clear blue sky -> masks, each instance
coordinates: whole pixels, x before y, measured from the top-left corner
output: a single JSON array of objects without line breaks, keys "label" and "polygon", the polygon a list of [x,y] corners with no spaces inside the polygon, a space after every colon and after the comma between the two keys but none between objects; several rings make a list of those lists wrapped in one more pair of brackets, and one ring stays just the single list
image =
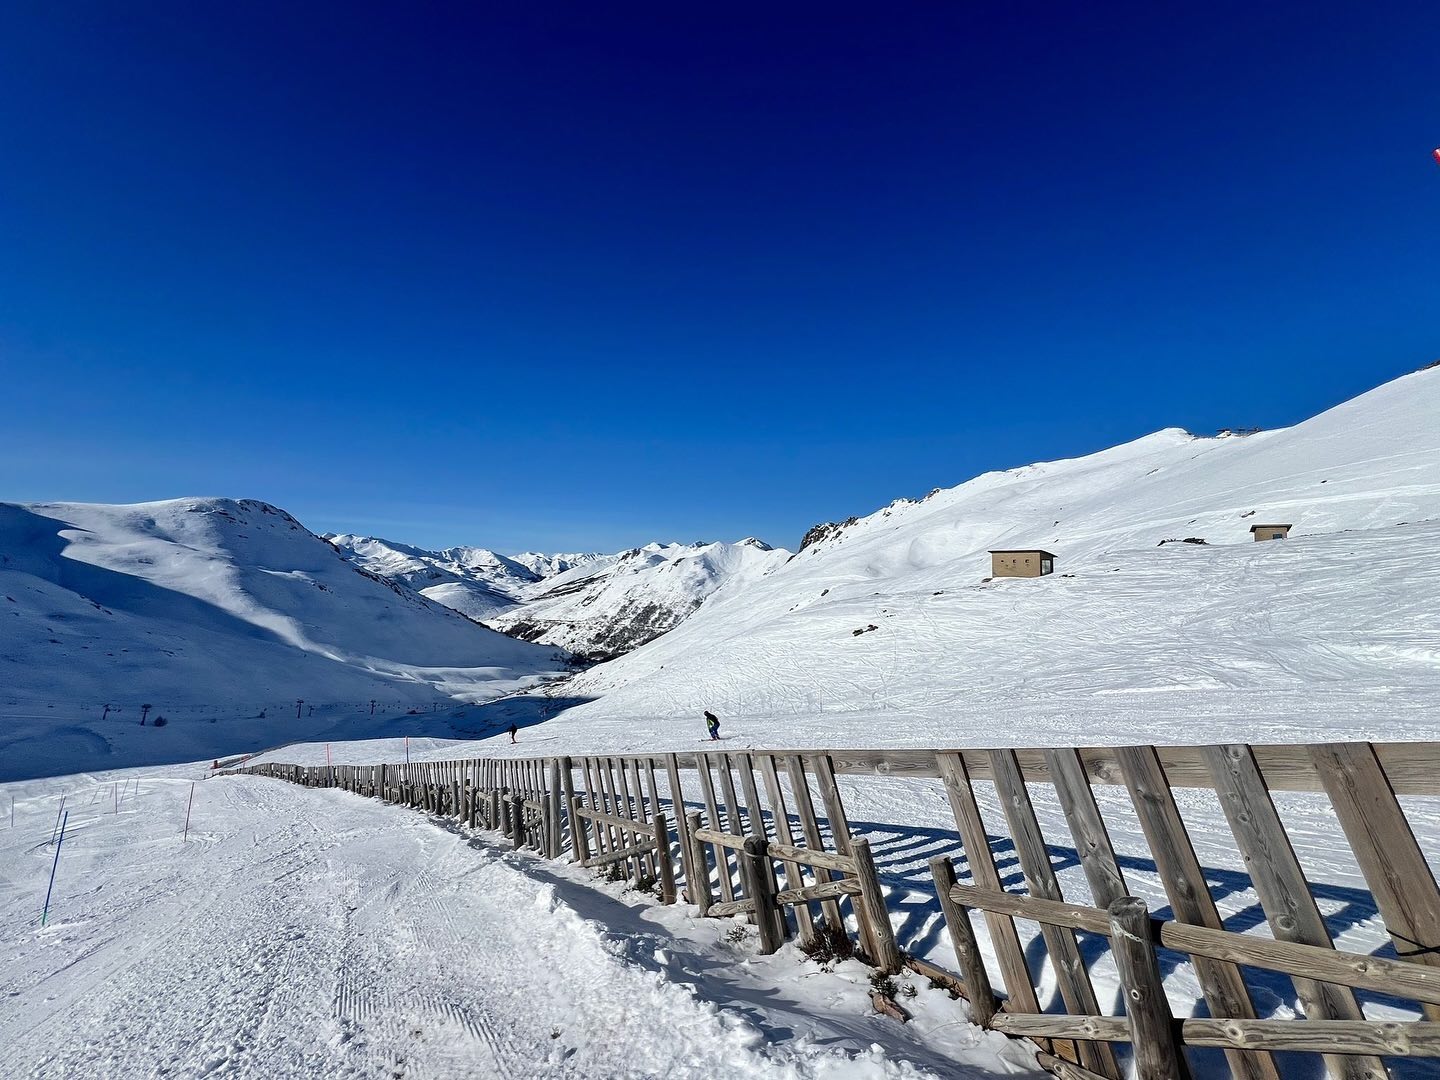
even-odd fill
[{"label": "clear blue sky", "polygon": [[1158,428],[1289,424],[1438,356],[1440,172],[1429,153],[1440,140],[1440,5],[1264,4],[562,5],[544,3],[362,4],[6,4],[0,27],[0,499],[130,501],[207,493],[259,498],[284,506],[316,530],[362,531],[427,545],[606,550],[654,539],[762,537],[793,546],[805,528],[996,468],[1092,451]]}]

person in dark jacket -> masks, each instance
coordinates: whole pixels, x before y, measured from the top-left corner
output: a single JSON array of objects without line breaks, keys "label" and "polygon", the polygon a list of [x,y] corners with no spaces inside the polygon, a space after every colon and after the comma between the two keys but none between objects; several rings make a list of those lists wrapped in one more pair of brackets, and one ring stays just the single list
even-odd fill
[{"label": "person in dark jacket", "polygon": [[720,737],[719,733],[720,723],[718,717],[707,709],[704,714],[710,739],[713,741],[718,741]]},{"label": "person in dark jacket", "polygon": [[516,742],[516,738],[518,731],[518,726],[512,722],[508,730],[512,744]]}]

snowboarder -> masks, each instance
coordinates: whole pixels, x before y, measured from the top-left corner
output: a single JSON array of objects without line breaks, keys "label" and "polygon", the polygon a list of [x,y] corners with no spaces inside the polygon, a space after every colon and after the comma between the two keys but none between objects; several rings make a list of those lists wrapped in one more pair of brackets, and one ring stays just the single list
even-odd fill
[{"label": "snowboarder", "polygon": [[518,731],[518,726],[513,722],[508,729],[508,730],[512,744],[516,742],[516,738]]},{"label": "snowboarder", "polygon": [[710,739],[713,741],[718,741],[720,737],[719,732],[720,722],[717,716],[710,711],[706,710],[704,714]]}]

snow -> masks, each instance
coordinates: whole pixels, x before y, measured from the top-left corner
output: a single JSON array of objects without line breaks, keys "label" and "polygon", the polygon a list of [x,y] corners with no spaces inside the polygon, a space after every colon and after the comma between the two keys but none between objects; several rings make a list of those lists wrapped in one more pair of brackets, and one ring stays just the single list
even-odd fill
[{"label": "snow", "polygon": [[[793,557],[758,545],[657,545],[560,569],[523,596],[529,615],[556,644],[588,650],[674,612],[673,630],[563,683],[554,650],[496,636],[402,586],[358,573],[281,511],[218,499],[119,507],[0,507],[1,779],[77,772],[90,766],[193,759],[288,742],[268,760],[366,762],[414,757],[655,752],[700,746],[705,708],[720,714],[725,750],[811,746],[1020,746],[1437,738],[1440,653],[1440,369],[1406,376],[1290,429],[1203,439],[1171,428],[1095,455],[992,473],[832,528]],[[616,1076],[630,1069],[688,1075],[863,1075],[886,1059],[894,1069],[1014,1071],[1025,1055],[966,1024],[961,1005],[920,995],[921,1022],[903,1030],[866,1015],[860,971],[816,972],[793,956],[739,957],[718,936],[726,926],[581,885],[573,870],[476,845],[404,811],[340,795],[233,778],[205,784],[199,843],[176,848],[181,781],[147,772],[127,836],[82,814],[72,878],[61,877],[58,925],[41,933],[19,913],[39,908],[57,791],[89,791],[90,776],[7,785],[28,825],[0,841],[3,971],[0,1052],[26,1055],[11,1073],[104,1072],[107,1032],[153,1067],[195,1073],[211,1061],[245,1074],[368,1074],[403,1054],[416,1071]],[[841,782],[852,827],[872,841],[901,947],[953,969],[925,861],[958,850],[944,793],[936,781],[846,777]],[[1323,798],[1285,792],[1275,798],[1339,947],[1390,956],[1384,928]],[[1266,924],[1213,793],[1181,789],[1176,798],[1229,927],[1263,935]],[[1131,890],[1165,914],[1164,893],[1123,789],[1096,788]],[[1068,899],[1090,897],[1053,794],[1030,789]],[[565,979],[531,980],[536,956],[636,1008],[621,1040],[603,1041],[594,995],[571,994]],[[176,722],[161,731],[96,716],[117,691],[174,698]],[[989,581],[988,548],[1035,546],[1058,555],[1054,576]],[[1261,1015],[1293,1016],[1299,1008],[1287,980],[1248,972]],[[1404,800],[1423,850],[1440,852],[1440,799]],[[1177,1012],[1194,1012],[1199,995],[1191,968],[1167,962],[1165,983]],[[243,1036],[232,1048],[193,1002],[210,996]],[[1113,969],[1101,958],[1093,969],[1103,1008],[1119,1011]],[[1368,1016],[1415,1017],[1406,1004],[1361,994]],[[1250,524],[1293,521],[1290,540],[1253,543]],[[991,835],[1008,834],[992,792],[980,787]],[[291,696],[323,703],[298,722],[282,708]],[[1014,885],[1014,855],[997,839],[996,857]],[[1434,1066],[1412,1062],[1397,1077],[1435,1076]],[[394,933],[365,920],[394,909]],[[493,1029],[523,1033],[512,1052]],[[517,747],[501,733],[512,720],[522,727]],[[159,1009],[176,1022],[144,1024]]]},{"label": "snow", "polygon": [[431,551],[383,539],[346,534],[325,536],[348,560],[370,572],[405,584],[427,597],[480,621],[513,607],[525,592],[545,575],[524,561],[506,557],[484,548],[456,547]]},{"label": "snow", "polygon": [[[704,740],[702,709],[721,715],[725,750],[811,746],[1056,746],[1104,744],[1436,739],[1440,695],[1440,369],[1400,379],[1291,429],[1206,440],[1171,429],[1089,457],[990,474],[916,502],[902,501],[829,535],[740,589],[721,589],[679,627],[629,654],[548,689],[557,712],[522,698],[497,704],[500,714],[544,719],[511,747],[504,738],[428,747],[427,757],[692,750]],[[933,854],[959,854],[946,797],[936,781],[845,777],[841,783],[852,827],[873,845],[901,947],[953,969],[925,863]],[[1275,799],[1339,948],[1394,955],[1369,893],[1323,796],[1280,792]],[[1213,792],[1179,789],[1176,798],[1228,927],[1266,934],[1265,919]],[[1124,789],[1095,789],[1131,889],[1163,916],[1169,905]],[[1066,896],[1081,904],[1091,897],[1054,794],[1038,784],[1030,789]],[[1059,556],[1055,576],[989,581],[989,548],[1042,546]],[[1249,972],[1259,1013],[1283,1018],[1301,1011],[1287,979]],[[1171,959],[1164,972],[1173,1008],[1183,1016],[1203,1008],[1192,968]],[[1440,852],[1440,799],[1404,800],[1423,851]],[[1102,957],[1092,968],[1103,1009],[1120,1012],[1114,968]],[[1369,1017],[1414,1019],[1417,1011],[1405,1004],[1361,993]],[[1293,521],[1290,540],[1253,543],[1251,522]],[[992,790],[978,788],[991,836],[1009,835]],[[350,747],[357,761],[396,760],[393,743]],[[999,838],[995,852],[1009,886],[1018,885],[1013,851]],[[1395,1067],[1401,1078],[1440,1075],[1434,1064],[1416,1060]],[[1288,1061],[1299,1075],[1318,1075],[1314,1058]],[[276,757],[293,761],[315,760],[299,745]],[[1044,971],[1043,995],[1054,1001],[1054,981]],[[1207,544],[1164,544],[1198,536]]]},{"label": "snow", "polygon": [[[756,956],[754,939],[727,941],[728,923],[694,920],[683,907],[665,908],[570,868],[497,848],[494,837],[441,829],[412,811],[338,793],[249,778],[223,778],[197,783],[188,843],[181,838],[192,778],[173,768],[6,786],[0,796],[19,795],[15,827],[0,830],[0,1066],[6,1076],[442,1076],[882,1078],[1040,1076],[1023,1047],[972,1027],[946,995],[922,989],[907,1028],[874,1014],[867,1004],[868,972],[853,960],[825,973],[790,949],[771,957]],[[48,927],[38,921],[54,850],[48,844],[61,793],[71,806]]]},{"label": "snow", "polygon": [[567,553],[551,554],[529,551],[510,556],[514,561],[528,568],[540,578],[549,578],[567,571],[609,557],[603,553]]},{"label": "snow", "polygon": [[[250,500],[182,499],[124,506],[81,504],[0,505],[0,778],[145,762],[190,760],[333,730],[339,717],[367,718],[365,703],[377,698],[390,712],[432,707],[437,701],[482,701],[521,689],[565,669],[556,651],[503,636],[398,584],[358,571],[281,509]],[[146,701],[178,724],[162,729],[139,726],[139,706]],[[322,722],[311,724],[309,713],[280,728],[298,698],[320,708]],[[105,702],[122,708],[106,714]]]},{"label": "snow", "polygon": [[682,623],[723,587],[735,593],[777,569],[789,555],[751,537],[735,543],[651,544],[609,558],[592,560],[548,578],[528,593],[525,604],[488,619],[488,626],[528,639],[558,646],[582,656],[605,658],[619,655],[667,632]]},{"label": "snow", "polygon": [[[989,745],[1001,734],[1014,745],[1315,737],[1433,737],[1440,668],[1440,569],[1433,555],[1440,537],[1440,369],[1404,377],[1293,428],[1249,436],[1202,439],[1171,429],[1092,456],[985,475],[917,502],[901,501],[830,535],[741,589],[725,589],[670,634],[567,683],[566,697],[590,700],[546,724],[554,737],[621,749],[682,745],[707,707],[760,743],[779,744]],[[990,581],[989,548],[1042,547],[1057,554],[1054,576]],[[1293,521],[1290,540],[1253,543],[1251,522]],[[1204,537],[1206,545],[1160,544],[1160,540]]]}]

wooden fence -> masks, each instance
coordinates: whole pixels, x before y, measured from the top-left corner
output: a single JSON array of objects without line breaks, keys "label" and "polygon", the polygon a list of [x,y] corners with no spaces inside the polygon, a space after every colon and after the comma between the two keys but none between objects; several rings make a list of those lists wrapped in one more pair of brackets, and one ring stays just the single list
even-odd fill
[{"label": "wooden fence", "polygon": [[[1396,795],[1440,796],[1440,743],[1306,745],[1022,749],[725,751],[647,755],[482,759],[360,766],[255,765],[236,771],[374,796],[501,832],[515,842],[629,879],[673,904],[680,888],[702,917],[744,916],[756,925],[762,951],[774,952],[793,932],[805,945],[823,934],[845,936],[867,962],[891,974],[907,964],[965,995],[977,1024],[1037,1042],[1040,1062],[1065,1080],[1123,1077],[1112,1044],[1126,1044],[1140,1080],[1179,1080],[1192,1075],[1186,1048],[1218,1048],[1234,1078],[1280,1078],[1284,1052],[1320,1055],[1327,1075],[1348,1080],[1389,1077],[1384,1058],[1440,1058],[1440,889]],[[942,781],[969,883],[962,883],[948,854],[930,860],[930,872],[959,967],[956,976],[900,952],[869,843],[852,834],[837,780],[842,775]],[[1337,950],[1270,793],[1277,791],[1323,792],[1393,944],[1395,958]],[[1270,930],[1269,937],[1226,929],[1172,791],[1178,786],[1214,791]],[[1157,920],[1131,892],[1093,789],[1106,784],[1124,787],[1168,902],[1169,918]],[[1041,785],[1058,805],[1090,894],[1088,905],[1065,900],[1030,788]],[[1208,1016],[1175,1019],[1162,984],[1156,948],[1185,955],[1194,970]],[[1288,976],[1304,1019],[1259,1019],[1242,966]],[[1120,979],[1125,1016],[1104,1015],[1077,933],[1107,944]],[[1015,920],[1036,924],[1063,1011],[1045,1011],[1040,990],[1045,974],[1028,956]],[[1356,989],[1415,1003],[1423,1020],[1366,1019]],[[989,784],[1009,835],[992,842],[976,795]],[[992,846],[1013,847],[1026,891],[1006,890]],[[983,919],[995,963],[987,966],[974,918]]]}]

